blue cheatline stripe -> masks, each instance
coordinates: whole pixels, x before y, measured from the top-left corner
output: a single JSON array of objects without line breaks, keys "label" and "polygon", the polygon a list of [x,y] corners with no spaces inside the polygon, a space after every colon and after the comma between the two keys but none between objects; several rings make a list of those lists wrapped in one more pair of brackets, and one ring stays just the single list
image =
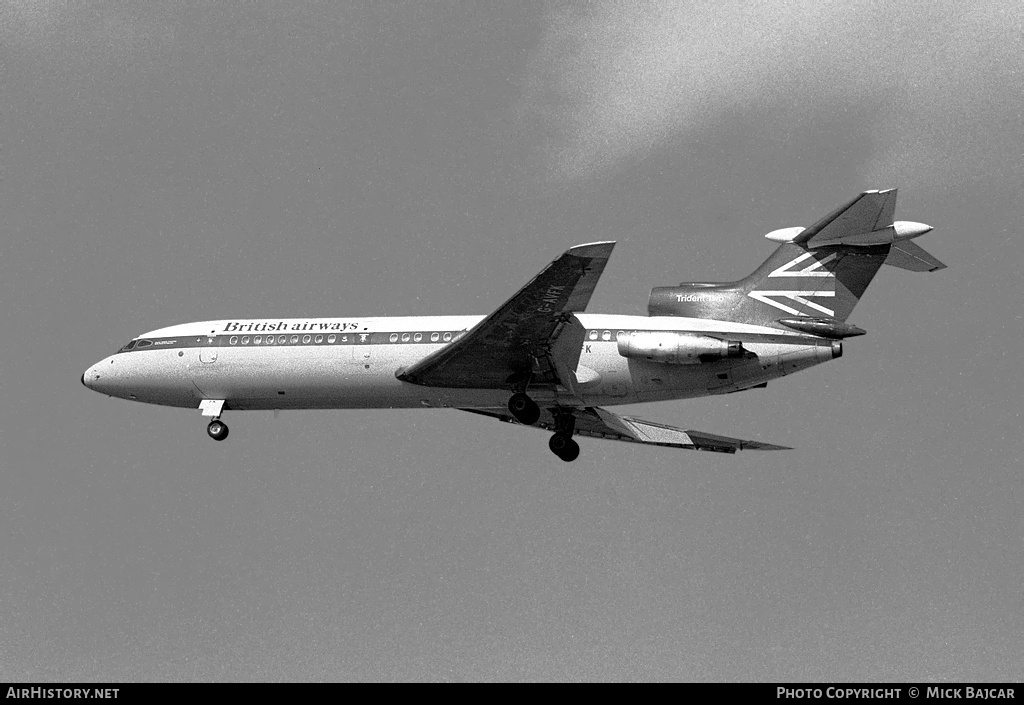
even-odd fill
[{"label": "blue cheatline stripe", "polygon": [[222,347],[251,348],[338,346],[342,345],[445,344],[458,339],[465,331],[417,331],[357,333],[283,333],[277,334],[247,333],[149,338],[143,338],[128,344],[118,352],[141,352],[165,349]]},{"label": "blue cheatline stripe", "polygon": [[[139,339],[121,349],[118,353],[151,351],[165,349],[225,347],[245,348],[331,346],[347,345],[444,344],[458,340],[466,331],[429,331],[317,333],[242,333],[220,334],[213,336],[184,336]],[[711,331],[687,331],[697,335],[706,335],[714,337],[727,337],[734,336],[750,343],[765,343],[811,345],[830,345],[830,340],[785,334],[728,333]],[[585,333],[583,344],[616,343],[616,334],[637,332],[632,329],[623,331],[611,330],[609,340],[602,336],[609,329],[588,329]],[[648,332],[678,332],[654,330]]]}]

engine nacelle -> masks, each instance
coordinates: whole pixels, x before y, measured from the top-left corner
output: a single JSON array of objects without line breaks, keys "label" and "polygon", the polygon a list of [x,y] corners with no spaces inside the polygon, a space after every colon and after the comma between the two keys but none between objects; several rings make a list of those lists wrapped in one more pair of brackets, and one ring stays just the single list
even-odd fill
[{"label": "engine nacelle", "polygon": [[627,358],[670,364],[694,364],[726,358],[737,358],[743,356],[742,342],[723,340],[708,336],[683,333],[652,331],[636,331],[629,334],[620,336],[617,342],[619,354]]}]

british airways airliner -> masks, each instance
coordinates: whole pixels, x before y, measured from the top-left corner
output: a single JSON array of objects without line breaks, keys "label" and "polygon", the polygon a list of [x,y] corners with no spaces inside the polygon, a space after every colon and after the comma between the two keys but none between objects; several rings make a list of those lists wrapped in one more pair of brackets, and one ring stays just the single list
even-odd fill
[{"label": "british airways airliner", "polygon": [[489,316],[347,317],[287,319],[232,319],[176,325],[142,334],[84,372],[81,383],[96,392],[140,402],[197,409],[211,419],[206,432],[217,442],[228,438],[224,411],[293,409],[454,408],[552,432],[548,446],[559,459],[573,462],[581,452],[574,435],[731,454],[741,449],[780,450],[781,446],[682,429],[613,413],[602,407],[730,393],[765,386],[770,381],[842,356],[844,339],[865,332],[845,321],[883,263],[914,271],[934,271],[945,266],[910,240],[932,230],[920,223],[893,220],[897,193],[893,190],[864,192],[810,227],[778,229],[765,236],[781,245],[752,275],[732,283],[689,283],[652,289],[647,316],[583,313],[616,243],[598,242],[571,247]]}]

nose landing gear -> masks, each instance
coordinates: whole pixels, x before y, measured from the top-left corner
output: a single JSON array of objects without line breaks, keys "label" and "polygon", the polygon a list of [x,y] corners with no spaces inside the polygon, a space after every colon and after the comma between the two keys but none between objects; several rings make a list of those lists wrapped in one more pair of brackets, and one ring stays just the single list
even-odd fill
[{"label": "nose landing gear", "polygon": [[220,420],[220,416],[223,410],[225,404],[225,400],[202,400],[199,407],[204,417],[213,417],[207,428],[207,432],[210,437],[217,441],[222,441],[227,438],[229,431],[227,425]]},{"label": "nose landing gear", "polygon": [[215,420],[211,421],[207,428],[207,432],[210,437],[217,441],[223,441],[228,437],[229,429],[227,425],[216,418]]}]

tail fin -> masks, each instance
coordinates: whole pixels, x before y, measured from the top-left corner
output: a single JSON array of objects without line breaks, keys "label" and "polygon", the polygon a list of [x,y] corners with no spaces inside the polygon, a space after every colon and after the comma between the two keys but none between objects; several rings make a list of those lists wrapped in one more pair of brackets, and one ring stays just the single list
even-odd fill
[{"label": "tail fin", "polygon": [[[893,223],[896,190],[866,192],[809,228],[790,228],[769,233],[767,238],[783,242],[754,273],[739,281],[721,284],[685,283],[675,287],[659,287],[652,290],[648,314],[726,320],[782,328],[792,327],[778,321],[796,316],[845,322],[879,269],[888,259],[890,264],[910,269],[939,268],[943,265],[905,238],[920,235],[932,228],[918,223]],[[905,255],[912,253],[918,259],[909,267]],[[924,257],[930,258],[927,263],[917,262]]]},{"label": "tail fin", "polygon": [[890,245],[867,247],[831,247],[809,250],[794,244],[783,244],[753,273],[740,281],[723,284],[682,284],[676,287],[660,287],[652,290],[649,306],[649,315],[667,315],[717,319],[775,327],[785,327],[776,323],[780,319],[794,316],[825,317],[845,322],[890,252]]}]

